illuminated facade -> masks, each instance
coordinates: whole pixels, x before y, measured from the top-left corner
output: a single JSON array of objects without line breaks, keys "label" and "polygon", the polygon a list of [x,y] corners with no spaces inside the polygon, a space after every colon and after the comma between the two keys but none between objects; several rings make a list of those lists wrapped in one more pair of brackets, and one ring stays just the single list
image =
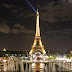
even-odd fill
[{"label": "illuminated facade", "polygon": [[36,31],[34,43],[33,42],[32,48],[29,54],[31,55],[32,54],[37,51],[39,51],[43,53],[44,55],[46,53],[44,49],[44,46],[42,44],[40,34],[39,21],[39,13],[37,9],[37,14],[36,27]]},{"label": "illuminated facade", "polygon": [[6,48],[4,48],[3,51],[6,51]]}]

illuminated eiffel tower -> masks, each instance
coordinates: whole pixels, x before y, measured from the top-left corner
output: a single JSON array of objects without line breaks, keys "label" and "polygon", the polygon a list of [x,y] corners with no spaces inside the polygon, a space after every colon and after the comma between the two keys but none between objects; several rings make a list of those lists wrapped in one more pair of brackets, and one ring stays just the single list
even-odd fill
[{"label": "illuminated eiffel tower", "polygon": [[43,54],[45,54],[46,53],[44,49],[44,46],[42,44],[40,34],[39,21],[39,13],[37,9],[37,14],[36,27],[36,31],[34,43],[33,42],[32,48],[29,53],[30,55],[37,51],[39,51]]}]

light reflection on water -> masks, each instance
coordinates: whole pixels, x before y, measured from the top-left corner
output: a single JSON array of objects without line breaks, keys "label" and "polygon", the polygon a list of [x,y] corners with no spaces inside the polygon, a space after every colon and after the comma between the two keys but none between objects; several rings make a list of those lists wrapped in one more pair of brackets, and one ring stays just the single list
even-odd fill
[{"label": "light reflection on water", "polygon": [[44,72],[44,63],[32,63],[32,71],[35,72]]}]

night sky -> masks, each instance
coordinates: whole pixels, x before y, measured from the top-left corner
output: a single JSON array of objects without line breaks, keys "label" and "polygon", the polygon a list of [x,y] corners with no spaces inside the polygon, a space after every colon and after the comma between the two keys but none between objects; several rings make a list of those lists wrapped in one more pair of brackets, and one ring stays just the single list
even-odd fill
[{"label": "night sky", "polygon": [[[36,18],[36,13],[34,11],[28,4],[25,0],[0,0],[0,50],[3,50],[1,49],[6,48],[8,50],[17,50],[24,51],[29,50],[33,47],[31,47],[33,43],[35,34]],[[40,26],[41,32],[42,42],[45,48],[45,50],[72,50],[72,0],[28,0],[33,6],[35,9],[39,9],[40,17]]]}]

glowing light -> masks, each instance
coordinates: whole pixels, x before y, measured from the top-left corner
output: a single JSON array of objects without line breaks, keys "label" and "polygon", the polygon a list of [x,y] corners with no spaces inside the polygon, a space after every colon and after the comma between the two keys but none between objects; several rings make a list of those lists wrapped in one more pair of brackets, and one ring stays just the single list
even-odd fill
[{"label": "glowing light", "polygon": [[37,8],[37,16],[36,27],[36,36],[40,36],[40,32],[39,23],[39,13]]},{"label": "glowing light", "polygon": [[67,62],[71,62],[71,60],[70,59],[66,59]]},{"label": "glowing light", "polygon": [[65,58],[60,58],[58,56],[56,60],[65,60]]},{"label": "glowing light", "polygon": [[32,67],[35,66],[35,63],[32,63]]},{"label": "glowing light", "polygon": [[4,48],[3,51],[6,51],[6,48]]},{"label": "glowing light", "polygon": [[3,62],[6,62],[8,60],[3,60]]},{"label": "glowing light", "polygon": [[62,60],[67,62],[71,62],[71,59],[65,58],[60,58],[58,56],[56,60]]},{"label": "glowing light", "polygon": [[28,0],[26,0],[26,1],[37,14],[37,11],[35,9]]}]

